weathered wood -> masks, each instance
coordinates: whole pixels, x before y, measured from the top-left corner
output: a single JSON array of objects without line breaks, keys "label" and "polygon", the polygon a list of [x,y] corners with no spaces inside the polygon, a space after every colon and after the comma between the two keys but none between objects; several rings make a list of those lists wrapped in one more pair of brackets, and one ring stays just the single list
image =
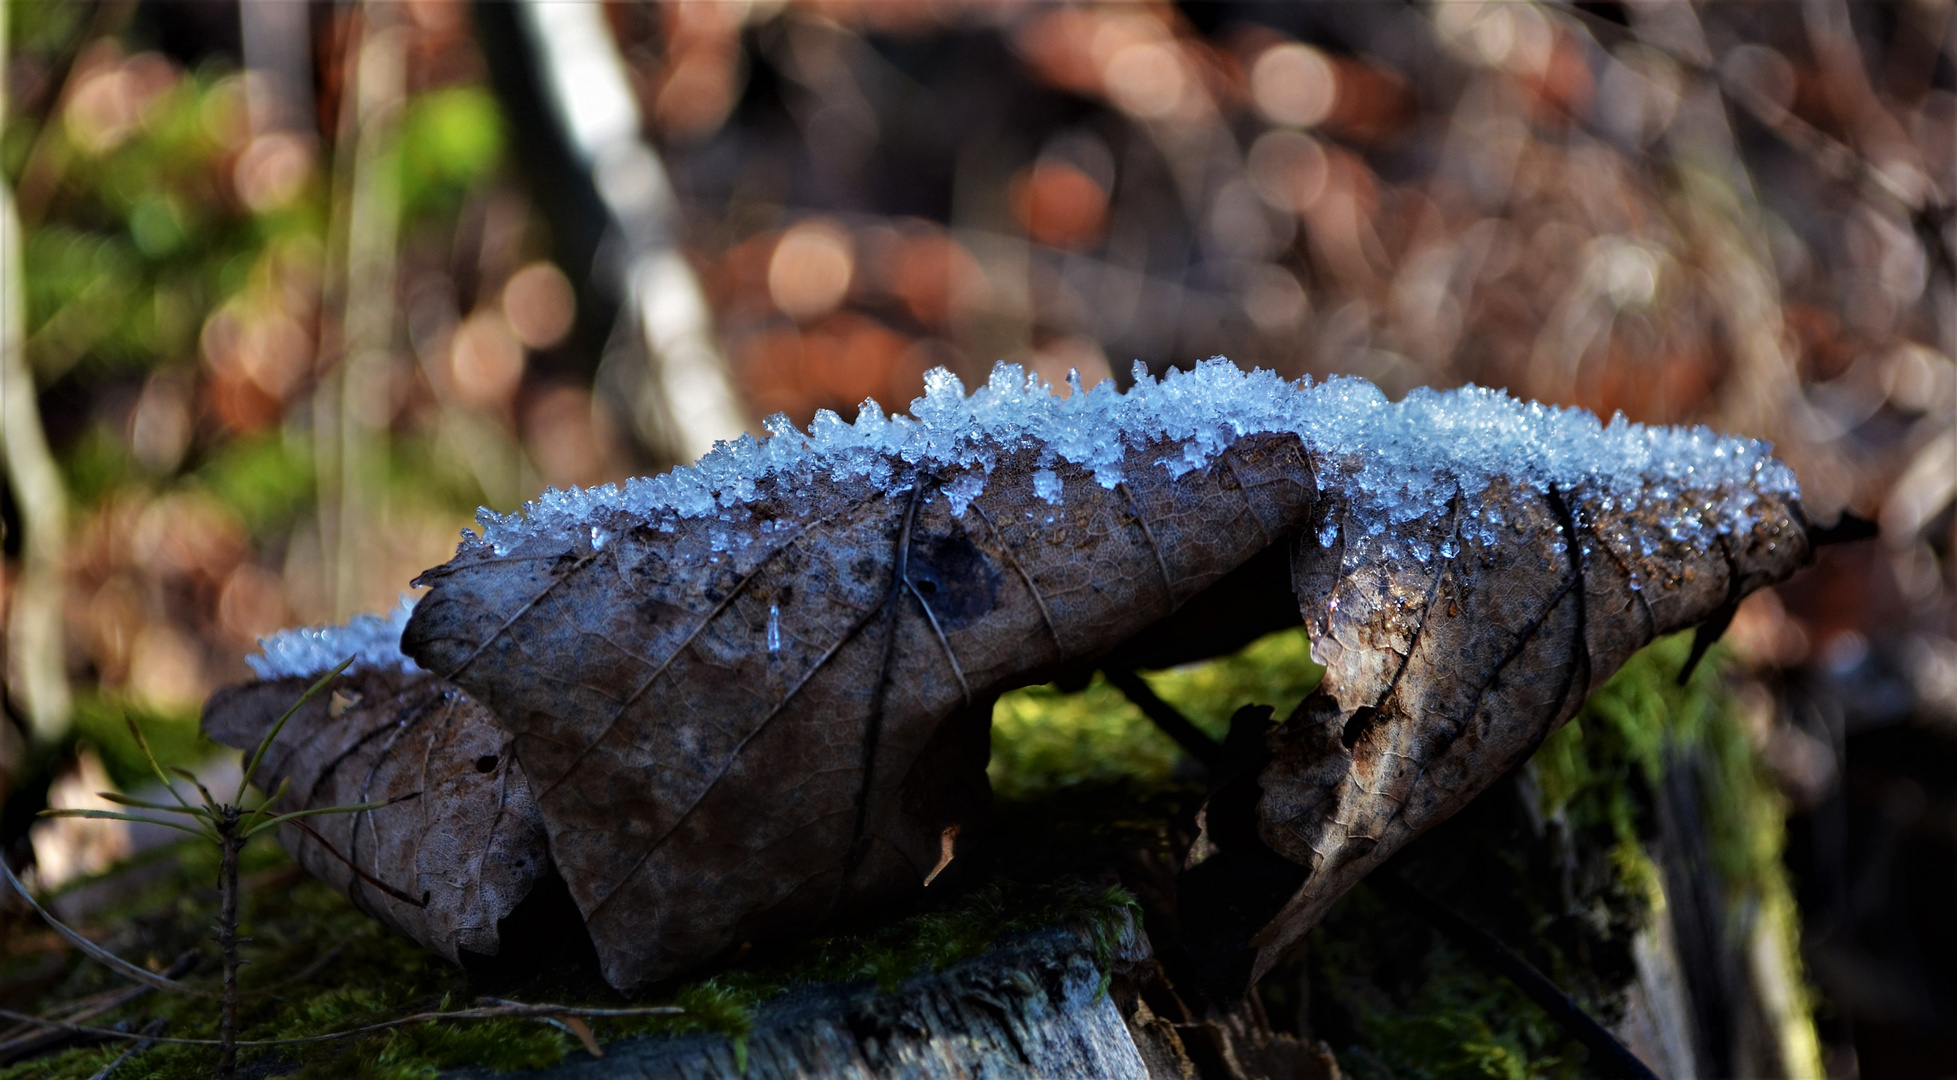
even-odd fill
[{"label": "weathered wood", "polygon": [[[551,1080],[687,1080],[821,1078],[841,1080],[950,1080],[1026,1076],[1118,1080],[1181,1080],[1195,1076],[1172,1025],[1156,1020],[1136,998],[1123,1009],[1111,984],[1124,973],[1153,963],[1146,936],[1134,925],[1100,958],[1088,933],[1061,928],[1015,938],[979,957],[912,980],[891,992],[869,984],[817,987],[795,991],[759,1010],[753,1031],[745,1038],[746,1069],[740,1068],[734,1039],[717,1033],[643,1037],[613,1043],[602,1060],[583,1057],[530,1075]],[[449,1073],[451,1080],[488,1078],[483,1070]]]}]

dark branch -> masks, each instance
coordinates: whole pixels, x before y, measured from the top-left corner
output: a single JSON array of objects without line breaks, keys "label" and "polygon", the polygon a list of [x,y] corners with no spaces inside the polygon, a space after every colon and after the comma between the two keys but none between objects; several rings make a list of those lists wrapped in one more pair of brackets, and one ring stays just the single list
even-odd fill
[{"label": "dark branch", "polygon": [[1178,710],[1155,694],[1138,674],[1128,669],[1111,668],[1103,670],[1106,678],[1188,754],[1200,762],[1215,775],[1220,775],[1226,763],[1224,747],[1206,734]]}]

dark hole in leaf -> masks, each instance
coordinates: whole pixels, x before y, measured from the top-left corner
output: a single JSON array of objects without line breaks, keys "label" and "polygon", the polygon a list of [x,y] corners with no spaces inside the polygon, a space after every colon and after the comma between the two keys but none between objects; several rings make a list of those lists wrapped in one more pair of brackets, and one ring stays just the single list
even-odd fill
[{"label": "dark hole in leaf", "polygon": [[487,754],[476,758],[475,767],[479,773],[490,773],[497,767],[499,760],[497,755]]},{"label": "dark hole in leaf", "polygon": [[555,871],[547,868],[524,899],[496,924],[501,947],[496,955],[482,955],[463,948],[458,956],[466,973],[490,993],[508,992],[530,980],[553,977],[568,982],[587,982],[598,969],[598,958],[567,886]]}]

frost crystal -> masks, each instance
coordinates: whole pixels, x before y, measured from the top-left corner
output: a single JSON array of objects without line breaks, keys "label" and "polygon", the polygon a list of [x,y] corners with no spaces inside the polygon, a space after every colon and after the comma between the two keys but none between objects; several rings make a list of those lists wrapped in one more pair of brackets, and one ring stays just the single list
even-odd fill
[{"label": "frost crystal", "polygon": [[[1649,427],[1617,418],[1607,425],[1586,411],[1525,403],[1488,388],[1416,389],[1396,404],[1360,378],[1290,383],[1267,371],[1245,372],[1218,357],[1156,381],[1137,363],[1132,389],[1122,394],[1109,381],[1058,399],[1040,379],[1004,363],[971,395],[949,371],[934,370],[908,416],[887,417],[867,400],[853,424],[824,409],[804,434],[782,415],[766,421],[769,438],[723,441],[693,466],[590,490],[548,491],[511,516],[480,510],[481,539],[465,531],[462,550],[504,554],[531,542],[597,551],[639,526],[670,534],[690,520],[704,543],[695,556],[718,565],[801,525],[813,482],[825,478],[844,496],[903,495],[922,479],[927,499],[943,495],[954,515],[964,514],[1008,455],[1032,451],[1031,494],[1057,507],[1062,497],[1061,462],[1077,467],[1110,490],[1125,479],[1123,468],[1161,468],[1174,477],[1209,466],[1240,438],[1257,433],[1295,433],[1310,458],[1325,510],[1312,535],[1324,547],[1342,542],[1345,567],[1468,558],[1494,547],[1507,528],[1499,499],[1482,498],[1493,484],[1563,492],[1580,517],[1589,501],[1605,512],[1649,506],[1659,535],[1680,544],[1709,545],[1744,522],[1761,496],[1798,496],[1796,479],[1763,442],[1719,435],[1707,428]],[[344,626],[283,631],[260,641],[263,654],[246,661],[261,678],[315,675],[354,655],[357,669],[417,671],[398,644],[414,602],[406,596],[391,616],[359,616]],[[1661,536],[1642,531],[1608,538],[1651,556]],[[777,505],[759,521],[749,507],[770,487]],[[771,609],[767,635],[770,651],[780,648],[779,614]],[[785,498],[790,516],[774,518]],[[1343,619],[1333,595],[1329,615]]]},{"label": "frost crystal", "polygon": [[973,472],[961,475],[946,485],[944,489],[953,516],[963,516],[972,500],[978,497],[984,490],[986,478],[984,473]]},{"label": "frost crystal", "polygon": [[531,541],[594,546],[638,522],[669,533],[682,521],[712,518],[710,545],[715,554],[740,551],[763,533],[746,509],[767,482],[792,495],[818,476],[868,492],[903,493],[921,475],[935,482],[955,513],[962,514],[1004,456],[1029,447],[1037,452],[1034,494],[1057,505],[1061,462],[1080,466],[1107,489],[1122,482],[1125,457],[1131,448],[1163,447],[1153,465],[1177,476],[1206,466],[1239,438],[1253,433],[1295,433],[1313,456],[1321,488],[1344,504],[1341,520],[1320,523],[1318,536],[1327,545],[1343,530],[1349,559],[1384,553],[1432,555],[1433,540],[1410,542],[1413,523],[1444,517],[1460,506],[1458,536],[1438,548],[1448,558],[1466,544],[1492,544],[1504,524],[1496,513],[1480,514],[1478,498],[1498,478],[1546,492],[1551,486],[1616,503],[1683,498],[1684,508],[1661,523],[1673,539],[1705,543],[1740,520],[1759,492],[1794,495],[1796,480],[1763,443],[1720,435],[1706,428],[1656,428],[1615,419],[1607,426],[1585,411],[1525,403],[1486,388],[1417,389],[1395,404],[1361,378],[1290,383],[1267,371],[1245,372],[1218,357],[1155,381],[1139,364],[1126,394],[1105,382],[1062,399],[1016,365],[999,364],[986,384],[971,394],[950,371],[933,370],[908,416],[888,417],[867,401],[853,424],[824,409],[805,434],[780,415],[766,421],[769,438],[725,441],[691,467],[590,490],[548,491],[513,515],[481,511],[482,539],[465,536],[464,547],[486,544],[499,554]]},{"label": "frost crystal", "polygon": [[1063,489],[1063,480],[1054,470],[1048,469],[1035,470],[1033,476],[1034,494],[1051,505],[1058,505],[1061,501]]},{"label": "frost crystal", "polygon": [[422,670],[399,648],[402,632],[414,607],[415,598],[404,594],[391,615],[358,615],[344,625],[283,630],[259,640],[262,655],[246,656],[246,662],[260,679],[319,675],[335,667],[350,656],[355,658],[350,671],[367,670],[413,672]]}]

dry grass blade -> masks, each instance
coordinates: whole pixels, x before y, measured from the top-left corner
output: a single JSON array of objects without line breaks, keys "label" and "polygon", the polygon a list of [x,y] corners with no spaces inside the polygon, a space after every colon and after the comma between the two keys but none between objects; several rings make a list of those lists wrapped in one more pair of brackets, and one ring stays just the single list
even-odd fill
[{"label": "dry grass blade", "polygon": [[[159,990],[205,998],[216,998],[218,994],[187,985],[132,964],[95,944],[61,922],[41,906],[7,866],[0,860],[0,874],[4,874],[6,881],[52,929],[86,955],[126,978]],[[34,1023],[44,1023],[36,1018],[8,1014],[8,1018]]]},{"label": "dry grass blade", "polygon": [[[119,988],[68,1002],[52,1010],[44,1019],[58,1019],[71,1023],[78,1023],[121,1007],[150,992],[151,987],[141,985]],[[18,1024],[4,1033],[5,1038],[0,1040],[0,1065],[37,1051],[64,1037],[61,1032],[28,1024]],[[192,969],[200,955],[197,950],[190,950],[180,956],[162,973],[167,977],[179,977]]]}]

